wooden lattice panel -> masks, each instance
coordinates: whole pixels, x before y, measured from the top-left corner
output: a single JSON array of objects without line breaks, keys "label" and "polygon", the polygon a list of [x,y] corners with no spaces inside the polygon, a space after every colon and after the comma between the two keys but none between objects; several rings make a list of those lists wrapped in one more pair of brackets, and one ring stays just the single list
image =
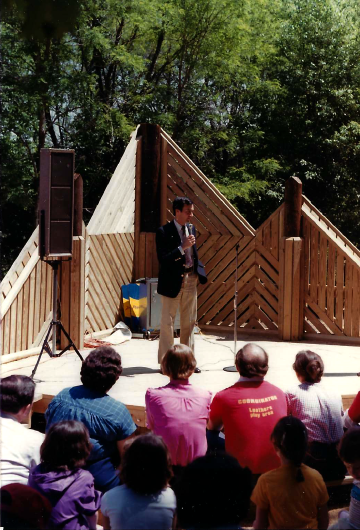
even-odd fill
[{"label": "wooden lattice panel", "polygon": [[201,261],[205,264],[209,283],[198,287],[198,320],[200,325],[234,326],[234,306],[236,255],[238,251],[238,316],[237,325],[243,328],[266,330],[276,330],[278,321],[279,244],[279,239],[281,235],[282,209],[278,209],[256,232],[180,149],[167,135],[167,199],[168,221],[172,220],[171,204],[176,196],[188,196],[194,203],[194,221],[197,231],[197,244]]},{"label": "wooden lattice panel", "polygon": [[118,321],[121,301],[121,286],[131,282],[133,270],[134,252],[134,236],[130,234],[113,234],[87,235],[87,242],[85,276],[85,328],[88,332],[112,328]]},{"label": "wooden lattice panel", "polygon": [[360,337],[360,259],[356,252],[331,231],[325,228],[319,220],[305,205],[303,209],[304,263],[304,287],[305,291],[304,326],[305,335],[319,334],[355,337]]}]

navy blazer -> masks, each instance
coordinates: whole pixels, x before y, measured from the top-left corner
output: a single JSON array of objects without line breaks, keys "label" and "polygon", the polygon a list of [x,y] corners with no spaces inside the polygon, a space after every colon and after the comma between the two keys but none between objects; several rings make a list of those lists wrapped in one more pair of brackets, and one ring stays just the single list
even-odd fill
[{"label": "navy blazer", "polygon": [[[181,244],[181,239],[173,220],[157,230],[156,235],[156,247],[158,259],[160,265],[157,290],[159,294],[172,298],[174,298],[179,294],[181,287],[184,273],[185,263],[185,256],[178,248]],[[193,255],[194,271],[197,273],[200,283],[205,284],[207,281],[204,265],[199,260],[196,244],[191,247],[193,250]],[[195,226],[192,226],[192,234],[196,236]]]}]

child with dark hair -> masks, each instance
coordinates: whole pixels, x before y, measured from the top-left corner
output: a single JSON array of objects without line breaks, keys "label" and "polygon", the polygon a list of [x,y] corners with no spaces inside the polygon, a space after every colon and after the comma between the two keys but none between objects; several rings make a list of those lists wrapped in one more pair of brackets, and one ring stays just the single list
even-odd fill
[{"label": "child with dark hair", "polygon": [[349,473],[354,479],[351,495],[349,511],[342,510],[339,514],[339,521],[330,527],[332,530],[339,529],[356,529],[360,528],[360,427],[354,427],[346,432],[340,442],[338,449],[340,457],[344,463]]},{"label": "child with dark hair", "polygon": [[102,500],[101,511],[103,515],[103,524],[104,530],[141,529],[162,529],[166,530],[172,528],[176,507],[175,493],[168,486],[169,481],[172,476],[171,463],[169,452],[161,437],[151,434],[139,436],[128,441],[125,445],[120,474],[123,484],[105,493]]},{"label": "child with dark hair", "polygon": [[281,467],[261,475],[253,492],[251,499],[256,505],[256,519],[254,523],[254,529],[294,529],[313,528],[326,529],[328,525],[328,515],[327,502],[329,498],[325,484],[320,474],[315,470],[303,464],[308,442],[306,427],[300,420],[291,416],[287,416],[279,420],[275,427],[271,436],[272,442],[281,462]]},{"label": "child with dark hair", "polygon": [[32,470],[29,477],[29,486],[33,488],[49,499],[53,507],[49,524],[49,528],[60,528],[68,530],[84,530],[96,528],[96,512],[100,507],[101,494],[94,489],[94,479],[90,472],[82,469],[91,450],[88,431],[82,423],[77,421],[63,421],[54,424],[47,433],[40,451],[41,463]]},{"label": "child with dark hair", "polygon": [[309,350],[299,351],[296,357],[293,368],[301,384],[286,391],[287,413],[299,418],[306,426],[309,442],[306,456],[304,460],[305,464],[319,471],[325,480],[341,479],[345,476],[346,470],[337,453],[337,445],[343,434],[343,413],[341,396],[332,389],[328,391],[321,381],[324,371],[324,363],[319,355]]},{"label": "child with dark hair", "polygon": [[242,468],[235,458],[225,453],[217,452],[198,458],[186,467],[175,487],[177,502],[177,517],[181,528],[188,529],[240,529],[241,520],[245,518],[249,508],[252,485],[252,474],[248,468]]}]

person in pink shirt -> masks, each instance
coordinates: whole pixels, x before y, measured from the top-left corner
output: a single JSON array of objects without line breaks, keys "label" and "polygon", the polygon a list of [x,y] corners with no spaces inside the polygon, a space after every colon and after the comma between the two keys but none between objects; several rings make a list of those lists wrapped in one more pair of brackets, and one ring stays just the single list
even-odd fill
[{"label": "person in pink shirt", "polygon": [[170,383],[163,387],[148,389],[145,396],[148,427],[157,435],[162,436],[170,452],[173,466],[185,466],[198,457],[205,455],[207,450],[206,427],[212,395],[210,391],[195,387],[188,382],[196,367],[196,361],[191,349],[187,345],[177,344],[168,350],[161,362],[162,373],[170,378]]}]

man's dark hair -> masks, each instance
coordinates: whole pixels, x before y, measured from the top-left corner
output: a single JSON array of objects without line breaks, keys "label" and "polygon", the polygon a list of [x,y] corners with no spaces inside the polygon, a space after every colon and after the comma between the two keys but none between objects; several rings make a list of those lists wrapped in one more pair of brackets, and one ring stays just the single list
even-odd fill
[{"label": "man's dark hair", "polygon": [[32,404],[34,398],[35,388],[35,384],[30,377],[22,375],[11,375],[0,380],[0,391],[1,399],[0,397],[1,409],[3,412],[7,412],[11,414],[16,414],[25,406]]},{"label": "man's dark hair", "polygon": [[239,525],[241,520],[247,515],[252,487],[251,478],[251,471],[247,468],[242,468],[236,459],[225,453],[214,453],[195,460],[187,466],[178,482],[174,487],[177,500],[177,511],[179,522],[181,528],[213,528]]},{"label": "man's dark hair", "polygon": [[193,203],[194,202],[190,199],[186,197],[181,197],[177,196],[173,202],[173,213],[175,217],[176,210],[178,210],[182,211],[184,206],[187,205],[192,205]]},{"label": "man's dark hair", "polygon": [[237,352],[235,360],[235,365],[241,376],[250,378],[255,377],[264,377],[268,370],[268,355],[265,350],[256,344],[248,343],[242,348]]},{"label": "man's dark hair", "polygon": [[183,344],[176,344],[167,351],[161,362],[161,366],[163,374],[173,378],[174,379],[187,379],[192,375],[196,367],[196,360],[190,347]]},{"label": "man's dark hair", "polygon": [[352,464],[360,460],[360,427],[355,426],[345,432],[341,439],[338,448],[338,452],[341,459],[348,464]]},{"label": "man's dark hair", "polygon": [[293,365],[295,372],[304,378],[306,382],[312,383],[316,383],[321,381],[322,376],[324,372],[324,364],[321,357],[316,353],[309,350],[304,350],[297,353],[295,361]]},{"label": "man's dark hair", "polygon": [[71,420],[55,423],[51,426],[40,449],[41,462],[45,465],[47,470],[56,470],[60,469],[67,470],[75,469],[84,465],[91,451],[92,446],[90,442],[88,430],[82,422]]},{"label": "man's dark hair", "polygon": [[83,363],[81,370],[81,380],[84,386],[94,391],[105,393],[113,386],[120,376],[122,372],[121,359],[120,355],[111,347],[107,346],[102,346],[90,352],[90,353]]},{"label": "man's dark hair", "polygon": [[122,482],[135,492],[140,494],[147,495],[154,494],[160,491],[166,487],[172,475],[171,460],[168,449],[161,437],[153,434],[147,434],[145,435],[137,436],[126,445],[122,461],[120,475]]}]

